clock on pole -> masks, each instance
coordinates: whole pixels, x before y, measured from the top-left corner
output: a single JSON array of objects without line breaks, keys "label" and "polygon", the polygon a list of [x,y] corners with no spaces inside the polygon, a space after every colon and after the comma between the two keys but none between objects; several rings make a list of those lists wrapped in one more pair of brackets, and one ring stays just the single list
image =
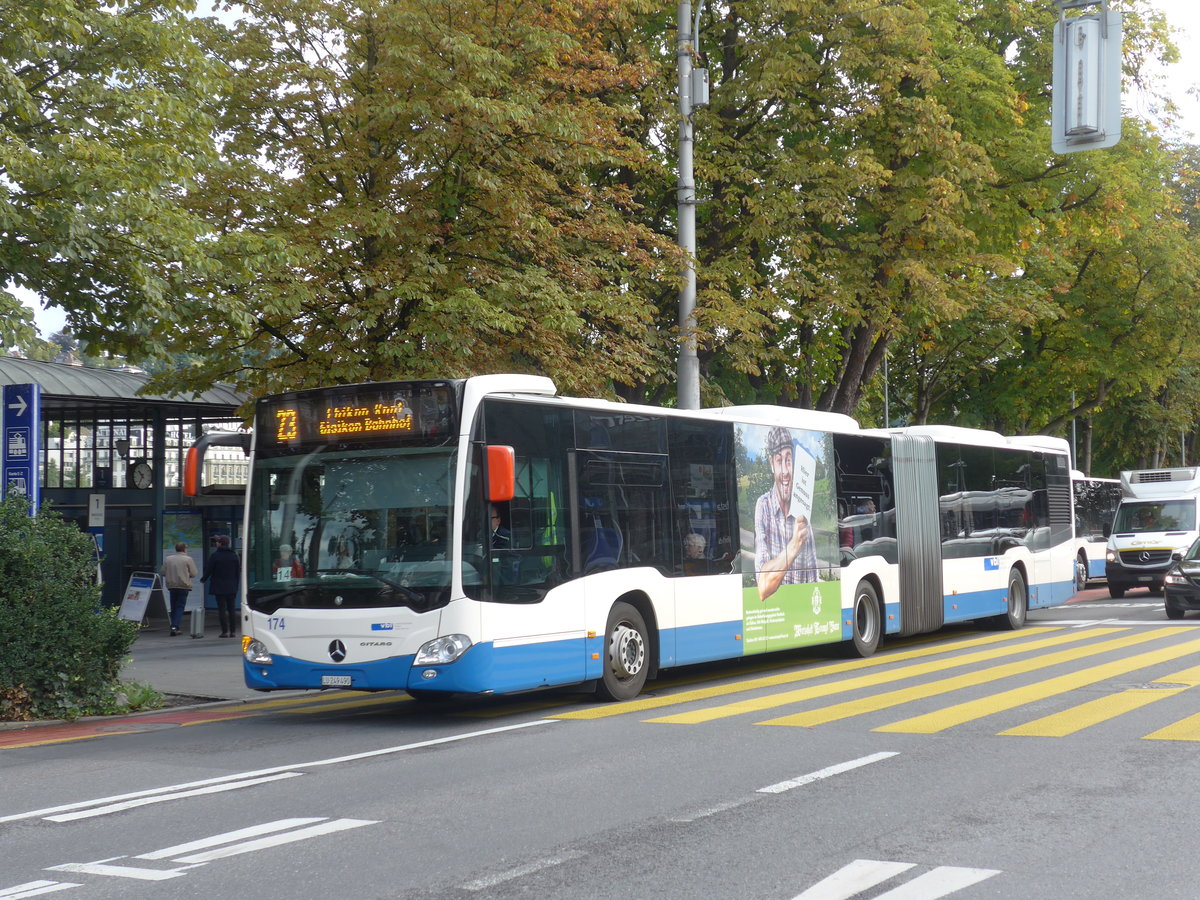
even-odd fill
[{"label": "clock on pole", "polygon": [[140,459],[130,464],[128,482],[133,487],[141,489],[146,489],[151,487],[153,482],[153,469],[149,462],[144,459]]}]

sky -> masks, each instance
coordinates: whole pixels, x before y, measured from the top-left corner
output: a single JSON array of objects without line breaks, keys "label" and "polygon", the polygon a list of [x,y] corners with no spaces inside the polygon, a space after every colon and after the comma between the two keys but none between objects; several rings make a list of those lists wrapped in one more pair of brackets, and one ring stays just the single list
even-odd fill
[{"label": "sky", "polygon": [[[1168,21],[1182,32],[1175,35],[1175,44],[1180,47],[1183,61],[1165,68],[1162,74],[1165,87],[1180,108],[1180,126],[1200,140],[1200,99],[1187,93],[1189,88],[1200,87],[1200,67],[1189,61],[1189,50],[1200,43],[1200,0],[1155,0],[1153,5],[1166,14]],[[34,310],[35,320],[40,333],[44,337],[61,330],[65,321],[61,310],[43,308],[35,294],[28,292],[18,292],[23,302]],[[1139,107],[1136,98],[1126,98],[1125,104],[1136,112]]]}]

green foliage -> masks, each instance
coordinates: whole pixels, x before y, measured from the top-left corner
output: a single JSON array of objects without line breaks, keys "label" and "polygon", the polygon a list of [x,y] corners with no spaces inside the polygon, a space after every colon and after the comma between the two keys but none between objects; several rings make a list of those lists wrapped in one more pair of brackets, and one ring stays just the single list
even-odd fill
[{"label": "green foliage", "polygon": [[0,719],[66,718],[117,711],[118,674],[137,633],[135,624],[117,618],[116,610],[100,608],[92,541],[50,509],[30,518],[26,498],[13,494],[0,503]]},{"label": "green foliage", "polygon": [[161,708],[165,705],[165,697],[150,684],[137,682],[125,682],[120,687],[115,699],[120,710],[129,711],[143,711]]},{"label": "green foliage", "polygon": [[[675,245],[678,106],[674,7],[645,0],[318,0],[239,3],[236,24],[188,19],[177,0],[102,5],[93,0],[38,0],[0,12],[0,277],[45,293],[92,352],[116,351],[151,371],[156,389],[201,389],[222,380],[253,394],[330,383],[524,370],[554,376],[561,389],[663,403],[673,398],[680,257]],[[703,6],[695,62],[711,70],[712,105],[694,111],[699,345],[704,402],[781,403],[844,412],[881,424],[885,358],[892,422],[944,421],[1064,435],[1071,421],[1093,421],[1098,461],[1168,457],[1200,410],[1200,344],[1190,340],[1200,309],[1198,148],[1163,137],[1174,110],[1146,90],[1154,64],[1178,59],[1166,23],[1147,0],[1124,1],[1124,73],[1149,121],[1126,117],[1122,142],[1112,150],[1054,157],[1048,132],[1053,5],[1040,0],[734,0]],[[28,318],[0,316],[0,338],[28,333]]]},{"label": "green foliage", "polygon": [[673,280],[678,266],[672,240],[632,221],[635,204],[626,187],[597,179],[597,173],[639,168],[646,151],[621,131],[632,116],[628,96],[646,82],[649,71],[637,57],[617,59],[606,46],[606,22],[625,15],[619,2],[596,0],[531,4],[514,0],[364,0],[360,2],[260,0],[229,31],[211,22],[212,54],[227,66],[213,100],[226,140],[222,163],[210,170],[188,200],[220,236],[207,246],[214,270],[191,283],[192,298],[163,315],[154,349],[166,357],[202,345],[202,357],[159,374],[157,386],[186,386],[222,379],[252,392],[374,379],[458,376],[488,371],[533,371],[553,375],[566,388],[603,392],[611,379],[649,377],[649,303],[641,288],[652,280]]},{"label": "green foliage", "polygon": [[70,328],[78,337],[121,350],[148,341],[149,323],[179,296],[181,272],[202,268],[204,223],[181,202],[215,155],[207,98],[211,71],[198,43],[186,0],[133,0],[112,4],[98,0],[27,0],[0,4],[0,343],[29,345],[32,324],[9,289],[28,288],[65,311]]}]

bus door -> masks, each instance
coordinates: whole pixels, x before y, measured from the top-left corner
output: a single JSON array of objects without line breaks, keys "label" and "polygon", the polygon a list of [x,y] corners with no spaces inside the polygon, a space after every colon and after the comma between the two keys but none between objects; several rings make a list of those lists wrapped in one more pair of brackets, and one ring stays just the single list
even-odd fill
[{"label": "bus door", "polygon": [[942,553],[935,443],[929,435],[892,434],[892,444],[899,574],[900,634],[909,635],[937,630],[945,623]]},{"label": "bus door", "polygon": [[582,579],[588,622],[604,622],[614,601],[631,591],[644,589],[647,580],[634,570],[652,568],[664,574],[670,573],[672,564],[669,496],[667,458],[665,454],[655,454],[580,450],[575,452],[576,468],[574,521],[577,525],[577,539],[573,548],[574,564]]}]

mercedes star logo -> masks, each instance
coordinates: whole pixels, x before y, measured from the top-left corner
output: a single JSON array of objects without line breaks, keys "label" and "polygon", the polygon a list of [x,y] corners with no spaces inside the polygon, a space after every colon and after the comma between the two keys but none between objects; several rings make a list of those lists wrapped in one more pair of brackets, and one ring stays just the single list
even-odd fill
[{"label": "mercedes star logo", "polygon": [[329,645],[328,650],[330,658],[335,662],[342,662],[346,657],[346,648],[342,641],[338,640],[334,640]]},{"label": "mercedes star logo", "polygon": [[1151,555],[1148,551],[1142,551],[1139,558],[1141,562],[1149,562]]}]

